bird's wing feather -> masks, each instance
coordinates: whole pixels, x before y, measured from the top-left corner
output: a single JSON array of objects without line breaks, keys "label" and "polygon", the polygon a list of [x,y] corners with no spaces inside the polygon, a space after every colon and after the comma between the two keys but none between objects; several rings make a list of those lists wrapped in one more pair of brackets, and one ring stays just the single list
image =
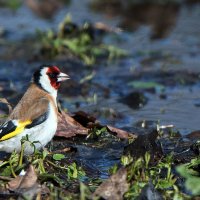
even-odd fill
[{"label": "bird's wing feather", "polygon": [[22,121],[30,120],[32,121],[36,119],[41,116],[48,111],[49,104],[50,102],[47,96],[41,96],[30,98],[25,95],[24,96],[14,109],[12,113],[10,115],[10,119],[16,119]]},{"label": "bird's wing feather", "polygon": [[16,120],[11,120],[6,122],[0,126],[0,141],[6,140],[15,136],[23,131],[26,126],[26,125],[31,124],[31,121],[29,120],[22,122],[20,122]]},{"label": "bird's wing feather", "polygon": [[46,120],[48,116],[48,112],[46,112],[40,116],[32,121],[32,122],[25,127],[28,129],[29,129],[42,123]]},{"label": "bird's wing feather", "polygon": [[40,98],[33,102],[25,101],[27,102],[22,102],[16,106],[10,116],[10,120],[9,120],[0,126],[0,141],[6,140],[15,136],[19,134],[26,128],[31,128],[35,126],[40,124],[46,120],[48,113],[49,100],[46,98]]}]

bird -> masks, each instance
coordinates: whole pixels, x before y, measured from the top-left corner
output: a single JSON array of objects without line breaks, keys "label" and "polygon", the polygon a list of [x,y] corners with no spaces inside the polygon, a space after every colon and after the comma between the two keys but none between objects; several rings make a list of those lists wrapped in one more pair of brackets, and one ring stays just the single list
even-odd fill
[{"label": "bird", "polygon": [[[28,88],[24,94],[21,99],[13,110],[9,115],[7,119],[0,127],[0,151],[2,151],[10,153],[14,151],[19,152],[21,151],[21,141],[23,137],[27,137],[28,141],[25,142],[24,147],[24,154],[31,154],[34,152],[34,148],[39,149],[43,148],[53,137],[57,129],[58,118],[57,97],[57,93],[60,86],[62,82],[69,79],[69,75],[62,73],[58,67],[53,65],[41,65],[33,74],[30,84]],[[34,142],[34,146],[30,144]]]}]

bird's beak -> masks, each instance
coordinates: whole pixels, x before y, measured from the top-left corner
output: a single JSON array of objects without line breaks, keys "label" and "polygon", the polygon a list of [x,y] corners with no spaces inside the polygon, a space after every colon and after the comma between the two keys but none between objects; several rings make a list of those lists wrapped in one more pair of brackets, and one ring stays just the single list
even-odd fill
[{"label": "bird's beak", "polygon": [[70,78],[67,74],[63,73],[60,73],[57,78],[57,81],[60,82],[70,79]]}]

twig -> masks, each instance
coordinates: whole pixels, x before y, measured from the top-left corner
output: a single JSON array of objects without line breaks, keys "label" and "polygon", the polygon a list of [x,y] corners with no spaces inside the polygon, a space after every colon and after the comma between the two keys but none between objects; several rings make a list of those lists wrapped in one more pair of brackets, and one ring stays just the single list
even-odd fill
[{"label": "twig", "polygon": [[52,162],[48,160],[46,160],[47,163],[55,167],[56,168],[63,170],[66,170],[67,168],[59,166],[58,166]]},{"label": "twig", "polygon": [[14,179],[9,177],[4,176],[0,176],[0,180],[10,181]]}]

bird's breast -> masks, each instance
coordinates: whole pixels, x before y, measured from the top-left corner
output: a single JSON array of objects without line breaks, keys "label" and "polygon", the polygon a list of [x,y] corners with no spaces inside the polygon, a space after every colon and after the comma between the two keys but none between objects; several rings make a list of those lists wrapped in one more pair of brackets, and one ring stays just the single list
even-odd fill
[{"label": "bird's breast", "polygon": [[27,132],[30,131],[29,135],[29,139],[32,141],[39,141],[40,143],[40,145],[44,146],[52,139],[56,132],[58,119],[57,116],[57,111],[52,103],[49,104],[49,109],[46,120],[42,123],[37,126],[34,127],[28,130],[27,128]]}]

